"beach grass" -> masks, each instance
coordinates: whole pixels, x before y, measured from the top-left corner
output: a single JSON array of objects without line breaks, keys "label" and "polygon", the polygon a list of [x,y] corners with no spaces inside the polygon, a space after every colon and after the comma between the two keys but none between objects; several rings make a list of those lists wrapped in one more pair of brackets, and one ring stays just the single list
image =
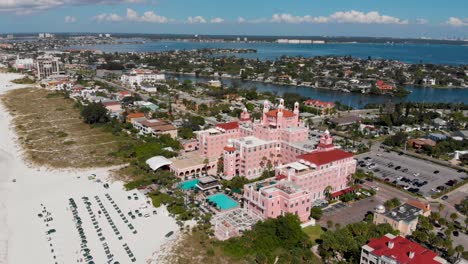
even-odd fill
[{"label": "beach grass", "polygon": [[172,247],[166,254],[162,261],[163,262],[179,264],[192,263],[219,264],[231,264],[250,263],[249,261],[234,259],[225,255],[222,249],[216,245],[216,241],[208,236],[205,231],[201,230],[193,230],[195,231],[183,233],[182,236]]},{"label": "beach grass", "polygon": [[18,136],[18,141],[23,147],[25,156],[34,164],[55,168],[83,168],[108,166],[122,164],[123,160],[112,155],[118,148],[121,138],[98,127],[93,128],[82,121],[78,110],[74,106],[74,101],[54,92],[37,88],[23,88],[9,91],[2,97],[2,101],[13,117],[12,121]]}]

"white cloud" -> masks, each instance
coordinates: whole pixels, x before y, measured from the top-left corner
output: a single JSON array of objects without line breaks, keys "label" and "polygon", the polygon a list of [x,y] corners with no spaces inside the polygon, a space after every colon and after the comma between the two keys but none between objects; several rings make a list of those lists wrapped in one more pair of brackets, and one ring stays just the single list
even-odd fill
[{"label": "white cloud", "polygon": [[191,24],[200,23],[206,23],[206,19],[201,16],[197,16],[193,17],[189,16],[187,19],[187,22]]},{"label": "white cloud", "polygon": [[114,13],[108,13],[110,14],[104,13],[97,15],[92,18],[92,20],[100,23],[103,22],[116,22],[123,21],[124,19],[124,18]]},{"label": "white cloud", "polygon": [[77,20],[77,18],[73,16],[65,16],[64,21],[66,23],[75,23]]},{"label": "white cloud", "polygon": [[145,0],[0,0],[0,12],[13,12],[17,14],[22,15],[29,14],[44,10],[70,5],[86,5],[103,4],[110,5],[121,4],[125,4],[142,3],[147,1]]},{"label": "white cloud", "polygon": [[214,18],[210,20],[210,23],[223,23],[224,21],[224,19],[219,17],[215,18]]},{"label": "white cloud", "polygon": [[238,23],[244,23],[248,21],[243,17],[238,17],[237,20]]},{"label": "white cloud", "polygon": [[408,24],[408,20],[402,20],[398,18],[386,15],[380,15],[378,11],[373,11],[365,13],[358,11],[353,10],[345,12],[337,12],[329,16],[329,19],[334,22],[343,23],[350,23],[373,24]]},{"label": "white cloud", "polygon": [[378,11],[373,11],[366,13],[358,11],[352,10],[350,11],[341,12],[336,12],[328,16],[317,16],[315,17],[310,15],[298,16],[286,13],[277,14],[273,14],[271,18],[268,19],[264,18],[255,19],[247,21],[243,18],[242,22],[257,23],[288,23],[292,24],[307,23],[346,23],[369,24],[406,24],[410,23],[406,20],[403,20],[399,18],[386,15],[381,15]]},{"label": "white cloud", "polygon": [[423,24],[427,24],[430,22],[426,19],[422,18],[418,18],[417,20],[416,18],[416,24],[425,25]]},{"label": "white cloud", "polygon": [[453,26],[457,27],[468,26],[468,18],[464,18],[450,17],[446,22],[447,25]]},{"label": "white cloud", "polygon": [[152,11],[148,11],[144,12],[142,16],[139,16],[137,12],[133,9],[127,8],[127,20],[137,22],[159,23],[168,23],[169,19],[166,17],[158,15]]},{"label": "white cloud", "polygon": [[98,22],[115,22],[124,21],[137,22],[158,23],[167,23],[173,21],[166,17],[158,15],[152,11],[148,11],[144,12],[142,16],[141,16],[134,10],[130,8],[127,8],[127,12],[126,16],[120,16],[114,13],[107,13],[99,14],[91,19]]}]

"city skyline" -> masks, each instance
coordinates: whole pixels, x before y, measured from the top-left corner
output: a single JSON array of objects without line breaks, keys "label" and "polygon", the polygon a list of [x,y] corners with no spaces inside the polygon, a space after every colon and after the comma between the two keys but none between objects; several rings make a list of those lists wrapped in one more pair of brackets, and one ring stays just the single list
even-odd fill
[{"label": "city skyline", "polygon": [[451,37],[468,38],[468,5],[463,0],[437,1],[378,1],[364,0],[356,2],[331,1],[327,2],[298,0],[293,3],[260,1],[250,2],[244,0],[220,3],[213,0],[194,1],[170,0],[102,0],[98,1],[62,0],[58,1],[44,0],[39,1],[25,0],[16,0],[0,4],[0,23],[3,33],[16,32],[93,32],[138,33],[211,34],[268,35],[301,35],[403,37],[427,37],[438,38]]}]

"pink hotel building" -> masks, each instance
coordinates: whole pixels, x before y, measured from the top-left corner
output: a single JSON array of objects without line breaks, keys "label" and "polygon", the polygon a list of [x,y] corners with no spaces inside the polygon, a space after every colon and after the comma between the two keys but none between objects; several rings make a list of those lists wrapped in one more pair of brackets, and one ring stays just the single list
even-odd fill
[{"label": "pink hotel building", "polygon": [[307,220],[313,200],[324,198],[325,191],[329,185],[332,192],[337,192],[347,188],[347,183],[351,174],[355,172],[356,164],[352,154],[335,148],[331,135],[327,131],[320,137],[320,142],[317,146],[308,139],[309,131],[299,120],[299,104],[295,103],[293,111],[285,110],[283,101],[282,99],[277,109],[270,110],[268,102],[264,103],[263,115],[261,120],[252,122],[249,113],[244,109],[239,122],[220,124],[215,128],[202,131],[198,134],[200,155],[211,159],[223,156],[223,178],[230,179],[238,175],[251,179],[259,178],[263,171],[269,167],[276,169],[276,177],[244,186],[244,206],[250,210],[254,210],[264,217],[274,217],[286,213],[297,214],[302,221]]}]

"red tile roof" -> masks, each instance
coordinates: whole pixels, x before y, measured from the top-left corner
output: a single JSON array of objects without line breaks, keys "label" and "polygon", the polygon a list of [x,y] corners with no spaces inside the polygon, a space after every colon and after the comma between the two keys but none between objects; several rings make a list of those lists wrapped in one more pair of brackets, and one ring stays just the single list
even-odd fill
[{"label": "red tile roof", "polygon": [[286,179],[287,177],[287,176],[283,174],[280,174],[276,176],[275,179],[278,180]]},{"label": "red tile roof", "polygon": [[408,200],[406,203],[418,208],[424,211],[425,212],[432,210],[430,209],[430,205],[428,204],[426,204],[418,200]]},{"label": "red tile roof", "polygon": [[[430,250],[423,247],[417,243],[409,241],[408,239],[398,236],[392,239],[384,235],[383,237],[375,239],[371,239],[367,246],[373,248],[372,254],[379,256],[385,256],[391,258],[395,260],[399,263],[406,264],[422,264],[441,263],[433,259],[438,256],[436,253]],[[391,241],[393,242],[393,247],[389,249],[389,243],[387,243]],[[413,258],[408,257],[410,252],[414,252]]]},{"label": "red tile roof", "polygon": [[227,151],[234,151],[237,149],[235,147],[231,147],[228,146],[224,147],[224,150]]},{"label": "red tile roof", "polygon": [[344,151],[339,149],[332,149],[334,150],[326,151],[321,151],[304,154],[297,157],[300,160],[304,160],[312,163],[318,166],[319,166],[330,163],[336,161],[348,158],[353,157],[353,154]]},{"label": "red tile roof", "polygon": [[354,185],[356,186],[352,186],[337,192],[331,194],[330,197],[331,198],[335,198],[345,194],[361,188],[359,185]]},{"label": "red tile roof", "polygon": [[[284,109],[283,110],[283,117],[294,117],[295,115],[292,111]],[[276,118],[278,113],[278,109],[273,109],[275,110],[270,110],[270,111],[265,114],[270,117],[274,117]]]},{"label": "red tile roof", "polygon": [[225,123],[219,124],[217,124],[217,128],[218,127],[225,130],[231,130],[238,129],[239,127],[239,123],[236,121],[232,122]]},{"label": "red tile roof", "polygon": [[110,101],[106,102],[103,102],[102,104],[107,107],[108,106],[120,105],[120,102],[114,101]]},{"label": "red tile roof", "polygon": [[140,112],[135,112],[137,113],[129,113],[127,116],[127,120],[130,120],[134,118],[138,118],[145,117],[145,114]]}]

